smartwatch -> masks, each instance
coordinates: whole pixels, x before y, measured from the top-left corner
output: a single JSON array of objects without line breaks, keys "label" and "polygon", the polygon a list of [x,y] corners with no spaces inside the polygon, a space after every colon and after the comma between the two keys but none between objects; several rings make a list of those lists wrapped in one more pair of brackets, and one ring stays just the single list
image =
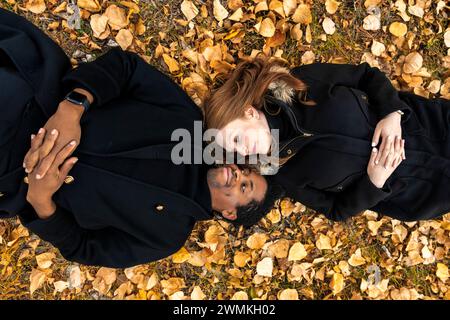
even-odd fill
[{"label": "smartwatch", "polygon": [[84,107],[85,111],[89,109],[90,104],[87,97],[85,95],[75,91],[72,91],[66,95],[64,99],[70,102]]}]

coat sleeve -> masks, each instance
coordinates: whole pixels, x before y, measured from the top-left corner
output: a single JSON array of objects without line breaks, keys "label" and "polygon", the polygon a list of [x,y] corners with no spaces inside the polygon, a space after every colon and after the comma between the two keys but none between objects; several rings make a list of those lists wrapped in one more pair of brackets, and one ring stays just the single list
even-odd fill
[{"label": "coat sleeve", "polygon": [[403,111],[402,122],[405,122],[410,117],[411,109],[405,102],[400,99],[398,92],[392,85],[390,81],[385,74],[375,67],[371,67],[368,63],[363,63],[359,65],[322,63],[316,63],[293,68],[290,72],[298,78],[303,79],[303,78],[330,83],[333,85],[339,85],[351,87],[365,92],[368,96],[370,106],[373,107],[380,119],[397,110]]},{"label": "coat sleeve", "polygon": [[309,187],[296,188],[291,194],[295,199],[310,208],[315,210],[319,213],[324,214],[328,219],[336,221],[342,221],[354,216],[363,211],[372,207],[390,195],[392,190],[388,179],[383,188],[379,188],[374,185],[366,173],[361,178],[353,183],[342,192],[334,192],[324,191]]},{"label": "coat sleeve", "polygon": [[82,88],[92,93],[95,100],[91,107],[100,107],[112,100],[121,97],[128,97],[151,104],[162,106],[170,106],[183,104],[185,110],[187,104],[199,112],[198,108],[185,92],[169,77],[147,63],[135,53],[123,51],[119,48],[114,48],[109,51],[92,62],[85,63],[68,72],[62,79],[64,92],[67,93],[77,87]]},{"label": "coat sleeve", "polygon": [[21,223],[42,239],[49,242],[57,248],[65,259],[87,265],[105,266],[115,268],[124,268],[161,259],[166,257],[180,249],[174,245],[173,250],[163,250],[151,247],[144,242],[123,231],[110,227],[97,230],[90,230],[82,228],[76,221],[72,213],[58,206],[55,213],[49,219],[40,219],[35,212],[31,205],[27,204],[26,209],[19,214]]}]

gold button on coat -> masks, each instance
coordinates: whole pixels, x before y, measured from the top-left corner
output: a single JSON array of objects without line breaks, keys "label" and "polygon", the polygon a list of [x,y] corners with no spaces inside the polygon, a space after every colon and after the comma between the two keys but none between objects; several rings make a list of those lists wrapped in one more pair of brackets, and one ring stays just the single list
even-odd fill
[{"label": "gold button on coat", "polygon": [[164,206],[162,205],[157,205],[156,204],[155,209],[160,212],[164,210]]},{"label": "gold button on coat", "polygon": [[0,192],[0,197],[4,196],[4,193]]},{"label": "gold button on coat", "polygon": [[292,150],[290,149],[288,149],[287,152],[288,155],[292,154]]},{"label": "gold button on coat", "polygon": [[73,176],[68,175],[64,180],[64,181],[66,184],[70,184],[75,180]]}]

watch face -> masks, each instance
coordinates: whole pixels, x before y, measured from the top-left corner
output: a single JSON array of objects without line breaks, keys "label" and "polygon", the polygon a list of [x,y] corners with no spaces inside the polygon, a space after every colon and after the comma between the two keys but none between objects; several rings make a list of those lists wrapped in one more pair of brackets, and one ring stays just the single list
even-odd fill
[{"label": "watch face", "polygon": [[73,91],[66,96],[66,99],[74,103],[79,104],[83,104],[87,98],[86,97],[86,96],[77,92]]}]

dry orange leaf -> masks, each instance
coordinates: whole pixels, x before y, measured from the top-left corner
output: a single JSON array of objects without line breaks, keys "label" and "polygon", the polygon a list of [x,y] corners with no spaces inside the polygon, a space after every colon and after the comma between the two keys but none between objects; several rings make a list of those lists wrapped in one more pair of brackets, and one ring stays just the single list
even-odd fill
[{"label": "dry orange leaf", "polygon": [[37,269],[33,269],[30,275],[30,295],[31,295],[38,289],[43,285],[46,279],[46,273],[42,271]]},{"label": "dry orange leaf", "polygon": [[403,71],[408,74],[417,72],[421,68],[423,63],[423,59],[421,55],[417,52],[412,52],[406,56],[405,61],[403,65]]},{"label": "dry orange leaf", "polygon": [[110,33],[108,25],[108,19],[106,16],[98,14],[94,14],[93,16],[92,14],[90,21],[90,25],[93,31],[93,36],[97,38],[102,40],[107,38],[108,37]]},{"label": "dry orange leaf", "polygon": [[326,17],[323,21],[322,26],[326,34],[333,35],[336,30],[335,23],[330,18]]},{"label": "dry orange leaf", "polygon": [[245,267],[248,261],[250,261],[250,255],[244,252],[239,251],[235,253],[234,258],[234,262],[237,267]]},{"label": "dry orange leaf", "polygon": [[272,277],[273,267],[273,262],[271,258],[269,257],[267,257],[258,262],[257,267],[256,266],[257,275],[262,276],[268,277]]},{"label": "dry orange leaf", "polygon": [[361,249],[358,248],[355,252],[355,253],[351,255],[350,259],[348,261],[349,264],[354,267],[362,265],[366,263],[366,261],[364,257],[362,257],[361,253]]},{"label": "dry orange leaf", "polygon": [[285,258],[288,256],[289,248],[289,241],[285,239],[282,239],[278,240],[269,246],[268,249],[271,256],[275,256],[277,258]]},{"label": "dry orange leaf", "polygon": [[335,14],[340,4],[341,3],[335,0],[326,0],[325,4],[326,10],[329,14]]},{"label": "dry orange leaf", "polygon": [[316,242],[316,247],[321,250],[332,249],[331,242],[330,238],[327,236],[323,234],[321,234],[320,233],[319,238]]},{"label": "dry orange leaf", "polygon": [[234,293],[232,297],[231,296],[230,300],[247,300],[249,299],[248,294],[244,291],[239,291],[235,293]]},{"label": "dry orange leaf", "polygon": [[120,29],[115,38],[116,41],[122,49],[123,50],[127,50],[131,45],[133,41],[133,36],[131,32],[127,29]]},{"label": "dry orange leaf", "polygon": [[306,257],[307,255],[307,253],[302,243],[298,242],[295,242],[291,248],[290,248],[288,257],[288,261],[299,261]]},{"label": "dry orange leaf", "polygon": [[397,37],[401,37],[405,35],[407,32],[407,28],[406,24],[399,22],[393,22],[389,27],[389,32],[395,36]]},{"label": "dry orange leaf", "polygon": [[170,72],[173,73],[179,71],[179,67],[178,62],[169,55],[167,54],[163,54],[162,56],[165,63],[168,67]]},{"label": "dry orange leaf", "polygon": [[51,252],[47,252],[47,253],[40,254],[36,256],[36,260],[39,268],[44,269],[49,268],[53,263],[53,261],[52,260],[56,258],[56,256],[55,254]]},{"label": "dry orange leaf", "polygon": [[172,261],[175,263],[182,263],[190,259],[191,258],[191,254],[187,251],[185,247],[182,247],[179,251],[172,255]]},{"label": "dry orange leaf", "polygon": [[127,26],[129,22],[126,14],[124,9],[121,8],[113,4],[108,7],[105,11],[104,15],[108,18],[108,23],[112,29],[113,30],[119,30]]},{"label": "dry orange leaf", "polygon": [[289,16],[294,12],[297,7],[297,1],[295,0],[283,0],[283,8],[286,16]]},{"label": "dry orange leaf", "polygon": [[299,300],[299,298],[298,293],[296,289],[285,289],[280,292],[279,291],[278,298],[280,300]]},{"label": "dry orange leaf", "polygon": [[25,4],[25,8],[29,11],[33,13],[38,14],[43,13],[46,9],[46,4],[44,0],[30,0]]},{"label": "dry orange leaf", "polygon": [[241,8],[238,8],[229,18],[230,20],[235,21],[241,21],[241,20],[244,16],[243,12]]},{"label": "dry orange leaf", "polygon": [[262,248],[265,243],[267,240],[267,235],[262,233],[255,233],[248,238],[246,244],[250,249],[252,249],[256,250]]},{"label": "dry orange leaf", "polygon": [[292,17],[292,20],[296,23],[306,24],[305,25],[312,23],[312,16],[311,11],[309,5],[304,4],[300,4],[297,8]]},{"label": "dry orange leaf", "polygon": [[191,294],[191,300],[203,300],[207,297],[206,296],[202,290],[199,286],[195,286]]},{"label": "dry orange leaf", "polygon": [[97,0],[77,0],[77,4],[79,8],[85,9],[91,12],[97,12],[101,10],[101,6]]},{"label": "dry orange leaf", "polygon": [[260,35],[261,35],[264,37],[272,37],[275,33],[275,26],[273,22],[270,18],[265,18],[261,23],[258,31]]},{"label": "dry orange leaf", "polygon": [[449,273],[448,266],[442,263],[437,263],[437,266],[436,275],[441,281],[445,283],[450,276]]},{"label": "dry orange leaf", "polygon": [[188,21],[190,21],[196,17],[198,15],[199,11],[198,9],[192,1],[184,0],[181,4],[181,10],[184,15]]},{"label": "dry orange leaf", "polygon": [[213,5],[213,12],[214,16],[217,21],[221,21],[227,18],[229,14],[225,7],[221,4],[220,0],[214,0]]},{"label": "dry orange leaf", "polygon": [[342,274],[338,273],[334,273],[331,280],[330,284],[330,288],[333,290],[333,295],[335,295],[341,292],[344,288],[344,278]]}]

